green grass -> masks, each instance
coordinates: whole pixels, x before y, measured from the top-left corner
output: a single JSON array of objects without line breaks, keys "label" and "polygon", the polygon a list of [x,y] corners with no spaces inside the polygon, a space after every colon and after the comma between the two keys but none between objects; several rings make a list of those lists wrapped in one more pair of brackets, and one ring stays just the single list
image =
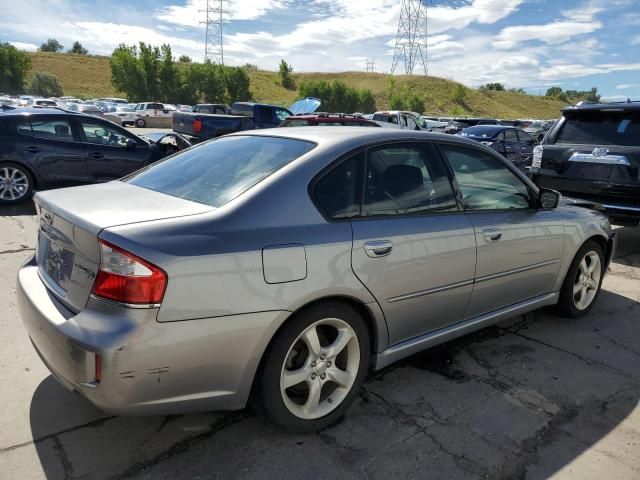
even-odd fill
[{"label": "green grass", "polygon": [[[485,92],[475,89],[465,88],[463,99],[456,90],[459,84],[450,80],[434,77],[424,77],[394,76],[397,89],[407,88],[411,92],[424,97],[427,112],[432,114],[464,116],[484,116],[498,118],[556,118],[566,104],[557,99],[506,92]],[[99,56],[84,56],[55,53],[34,52],[29,54],[32,62],[32,71],[43,71],[52,73],[59,77],[62,83],[65,95],[84,97],[124,96],[111,85],[109,57]],[[357,72],[343,72],[339,73],[299,73],[292,75],[297,83],[307,79],[317,79],[331,81],[335,79],[341,80],[353,87],[370,89],[375,97],[379,109],[387,108],[387,92],[390,76],[385,74]],[[256,101],[287,106],[297,99],[297,92],[280,86],[278,73],[250,69],[252,95]]]}]

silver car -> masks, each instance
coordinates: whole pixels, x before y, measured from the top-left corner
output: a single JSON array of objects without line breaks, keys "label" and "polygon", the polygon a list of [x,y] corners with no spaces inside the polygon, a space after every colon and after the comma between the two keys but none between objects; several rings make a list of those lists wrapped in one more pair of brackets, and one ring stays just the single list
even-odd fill
[{"label": "silver car", "polygon": [[565,316],[578,317],[592,309],[615,247],[615,235],[605,217],[595,211],[561,204],[558,192],[539,189],[496,152],[472,140],[422,132],[363,128],[320,127],[305,129],[276,129],[234,134],[192,147],[119,181],[38,193],[35,198],[39,220],[37,252],[18,272],[18,295],[22,318],[35,347],[55,378],[104,410],[117,414],[161,414],[244,407],[252,393],[270,420],[292,431],[309,431],[324,428],[345,413],[370,369],[378,370],[408,355],[500,321],[544,306],[555,305]]}]

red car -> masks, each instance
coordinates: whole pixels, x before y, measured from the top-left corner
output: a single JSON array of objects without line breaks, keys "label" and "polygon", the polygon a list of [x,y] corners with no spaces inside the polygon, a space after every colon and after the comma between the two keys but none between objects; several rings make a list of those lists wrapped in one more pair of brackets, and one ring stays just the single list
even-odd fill
[{"label": "red car", "polygon": [[377,127],[381,126],[377,123],[357,115],[338,114],[318,113],[320,114],[297,115],[286,118],[279,126],[280,127],[318,126],[354,126]]}]

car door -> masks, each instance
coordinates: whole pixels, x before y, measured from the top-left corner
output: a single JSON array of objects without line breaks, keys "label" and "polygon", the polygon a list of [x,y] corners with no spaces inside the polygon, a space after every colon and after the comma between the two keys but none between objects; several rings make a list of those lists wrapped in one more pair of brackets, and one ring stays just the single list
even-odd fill
[{"label": "car door", "polygon": [[87,160],[88,172],[92,182],[104,182],[123,177],[147,165],[150,157],[150,146],[139,138],[135,137],[125,130],[107,122],[92,118],[82,119],[78,118],[77,121]]},{"label": "car door", "polygon": [[502,308],[552,292],[559,271],[564,248],[564,228],[561,214],[553,210],[539,210],[535,208],[535,193],[513,167],[485,151],[468,146],[444,145],[440,147],[454,174],[465,212],[474,229],[477,247],[477,261],[473,292],[465,317],[470,318]]},{"label": "car door", "polygon": [[508,129],[503,132],[504,136],[504,149],[505,151],[504,156],[514,164],[518,165],[521,161],[521,151],[520,142],[517,133],[515,129]]},{"label": "car door", "polygon": [[470,298],[475,267],[476,248],[473,228],[468,218],[460,212],[444,165],[430,143],[412,142],[387,144],[369,148],[366,152],[362,208],[357,218],[352,219],[353,242],[352,261],[353,271],[374,296],[384,312],[391,342],[396,343],[436,330],[461,320]]},{"label": "car door", "polygon": [[83,146],[71,120],[69,116],[61,115],[32,115],[21,118],[16,121],[16,149],[27,164],[31,166],[37,176],[40,187],[55,187],[82,184],[89,182],[87,159],[84,153]]},{"label": "car door", "polygon": [[530,166],[532,160],[533,154],[534,140],[531,135],[524,131],[518,128],[517,133],[519,139],[521,156],[521,167]]}]

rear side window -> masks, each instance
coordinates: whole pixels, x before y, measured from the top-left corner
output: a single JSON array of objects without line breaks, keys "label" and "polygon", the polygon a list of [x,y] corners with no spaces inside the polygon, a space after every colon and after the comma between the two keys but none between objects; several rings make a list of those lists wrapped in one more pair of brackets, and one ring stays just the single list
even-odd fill
[{"label": "rear side window", "polygon": [[519,140],[517,134],[515,130],[508,130],[504,131],[505,141],[510,142],[519,142]]},{"label": "rear side window", "polygon": [[313,149],[316,145],[306,141],[264,136],[229,136],[202,144],[161,161],[129,177],[126,181],[132,184],[177,197],[215,207],[222,206],[248,190],[287,164]]},{"label": "rear side window", "polygon": [[630,112],[610,112],[596,111],[594,112],[582,112],[567,116],[557,138],[556,143],[570,144],[636,146],[640,146],[640,113]]},{"label": "rear side window", "polygon": [[317,201],[328,216],[334,219],[348,218],[359,215],[360,211],[361,190],[360,185],[362,176],[360,172],[364,163],[364,151],[353,156],[339,165],[331,171],[319,181],[314,190],[314,194]]},{"label": "rear side window", "polygon": [[73,135],[70,124],[66,119],[53,119],[39,120],[34,118],[31,120],[22,120],[17,123],[17,134],[26,135],[37,138],[54,140],[73,141]]}]

